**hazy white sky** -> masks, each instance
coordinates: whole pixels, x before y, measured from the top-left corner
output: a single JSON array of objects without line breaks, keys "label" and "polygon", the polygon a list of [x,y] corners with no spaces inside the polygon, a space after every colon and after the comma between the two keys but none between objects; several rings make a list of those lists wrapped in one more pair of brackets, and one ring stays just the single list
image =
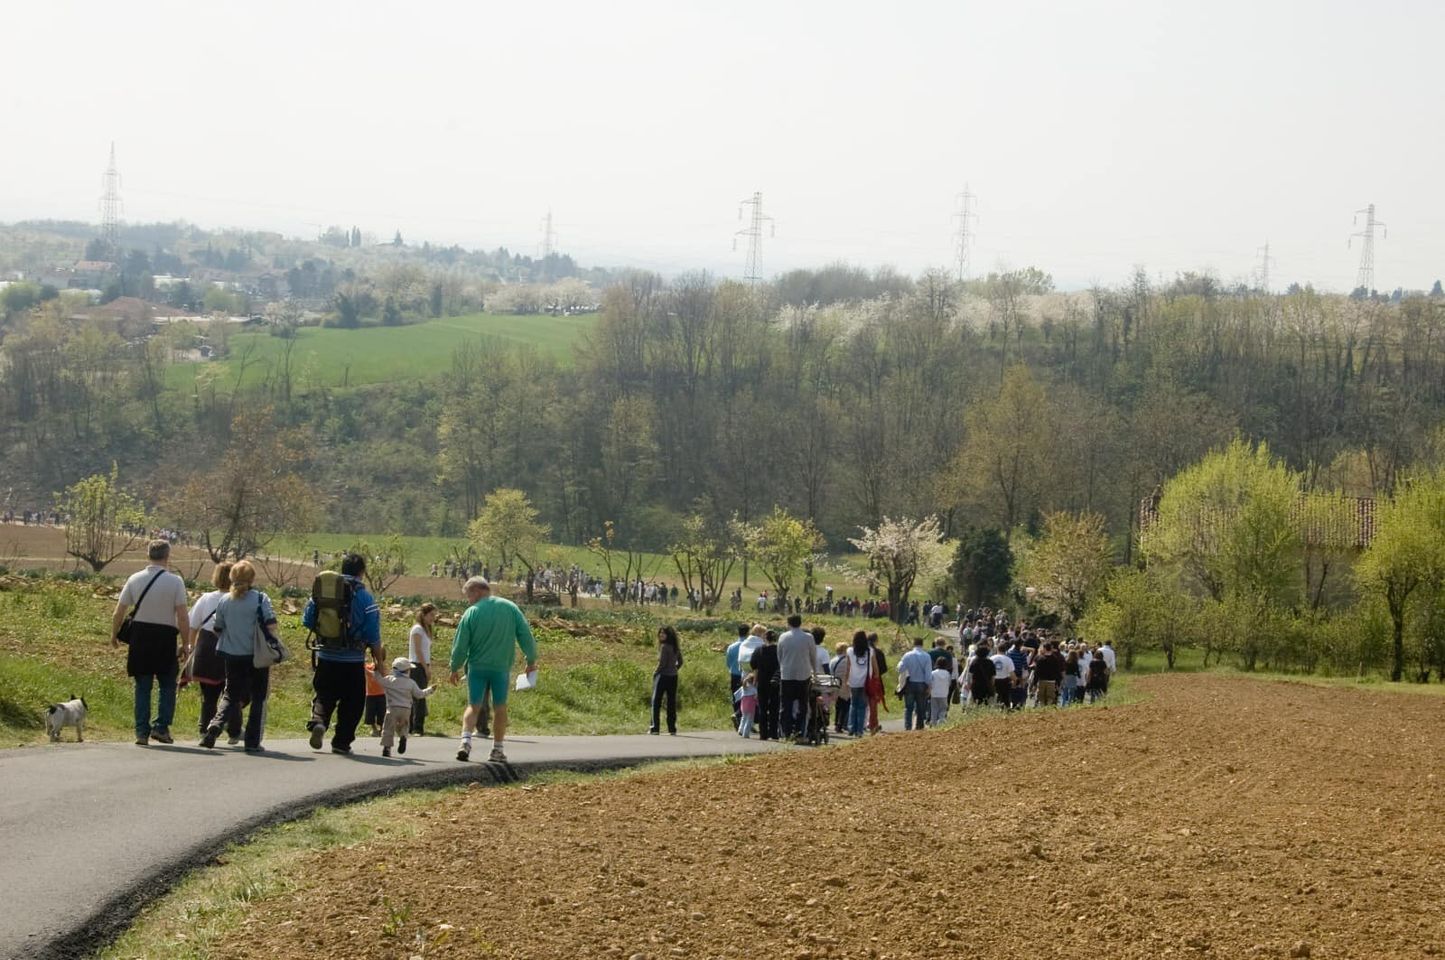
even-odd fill
[{"label": "hazy white sky", "polygon": [[562,248],[588,263],[741,273],[742,249],[731,251],[740,200],[759,189],[777,232],[764,246],[764,272],[840,259],[913,271],[952,262],[955,197],[967,181],[979,198],[974,272],[1036,263],[1068,286],[1121,282],[1136,263],[1156,274],[1210,267],[1226,280],[1249,277],[1268,238],[1277,288],[1295,278],[1338,290],[1352,287],[1360,248],[1346,249],[1353,211],[1374,201],[1390,236],[1377,244],[1377,287],[1423,287],[1445,273],[1445,206],[1438,190],[1445,165],[1445,4],[1434,0],[1241,0],[1120,2],[481,2],[46,3],[8,3],[0,17],[0,221],[37,217],[94,218],[109,141],[116,142],[126,218],[270,228],[303,235],[332,222],[377,233],[535,252],[549,205]]}]

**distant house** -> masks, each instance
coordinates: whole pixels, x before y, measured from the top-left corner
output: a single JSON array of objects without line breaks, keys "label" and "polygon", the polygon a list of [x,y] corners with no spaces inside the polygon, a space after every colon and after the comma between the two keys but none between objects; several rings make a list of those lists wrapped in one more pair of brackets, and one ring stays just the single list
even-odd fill
[{"label": "distant house", "polygon": [[186,314],[176,311],[166,315],[157,314],[151,317],[152,322],[158,326],[184,322],[189,322],[200,325],[216,323],[223,323],[239,327],[252,326],[258,326],[266,323],[266,318],[260,315],[240,316],[229,316],[217,314],[204,315]]},{"label": "distant house", "polygon": [[153,282],[155,290],[167,290],[172,288],[189,282],[187,277],[177,277],[165,274],[152,276]]},{"label": "distant house", "polygon": [[169,322],[170,318],[180,315],[182,311],[163,304],[158,304],[133,297],[121,297],[104,305],[89,307],[79,311],[73,315],[73,319],[131,323],[156,322]]},{"label": "distant house", "polygon": [[99,261],[81,260],[76,263],[69,273],[65,286],[70,288],[89,289],[93,288],[102,289],[117,272],[117,264],[107,261]]}]

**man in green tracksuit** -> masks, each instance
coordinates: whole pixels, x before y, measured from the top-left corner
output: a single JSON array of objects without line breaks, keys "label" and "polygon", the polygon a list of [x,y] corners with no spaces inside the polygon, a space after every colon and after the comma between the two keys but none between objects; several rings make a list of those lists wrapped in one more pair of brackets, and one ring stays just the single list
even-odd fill
[{"label": "man in green tracksuit", "polygon": [[507,725],[507,700],[516,647],[520,646],[526,661],[526,672],[535,671],[538,660],[536,643],[525,616],[511,600],[491,596],[489,583],[483,577],[473,577],[463,586],[467,599],[472,604],[462,617],[456,629],[450,658],[451,684],[457,685],[465,664],[468,687],[468,707],[464,713],[462,739],[457,755],[457,760],[468,761],[478,717],[489,696],[494,709],[492,724],[494,745],[489,761],[506,762],[503,746]]}]

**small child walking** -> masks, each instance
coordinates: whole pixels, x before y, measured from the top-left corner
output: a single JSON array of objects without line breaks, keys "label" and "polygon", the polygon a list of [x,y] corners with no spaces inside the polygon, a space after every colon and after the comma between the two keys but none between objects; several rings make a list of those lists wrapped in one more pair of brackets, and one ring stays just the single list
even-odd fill
[{"label": "small child walking", "polygon": [[[382,727],[386,712],[386,696],[377,676],[374,665],[369,658],[364,667],[366,686],[366,697],[363,722],[370,726],[372,736],[380,736]],[[384,649],[380,656],[385,657]]]},{"label": "small child walking", "polygon": [[936,726],[942,723],[947,716],[949,703],[949,695],[953,681],[953,677],[950,671],[942,665],[941,659],[938,666],[932,671],[930,687],[930,701],[931,711],[930,726]]},{"label": "small child walking", "polygon": [[393,738],[399,734],[398,754],[405,754],[407,745],[407,734],[410,729],[413,706],[415,702],[427,698],[435,692],[435,686],[421,688],[409,675],[412,666],[411,661],[404,657],[398,657],[392,663],[392,673],[379,681],[383,688],[386,711],[381,734],[382,757],[390,757]]},{"label": "small child walking", "polygon": [[734,695],[739,701],[740,716],[739,733],[743,738],[750,738],[757,706],[758,693],[756,674],[750,673],[744,677],[741,685]]}]

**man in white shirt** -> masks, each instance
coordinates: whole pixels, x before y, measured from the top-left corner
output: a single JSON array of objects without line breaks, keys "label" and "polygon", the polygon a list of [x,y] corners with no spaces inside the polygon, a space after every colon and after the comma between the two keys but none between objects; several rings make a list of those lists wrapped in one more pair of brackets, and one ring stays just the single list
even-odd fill
[{"label": "man in white shirt", "polygon": [[810,631],[816,646],[815,655],[818,662],[814,672],[820,674],[825,674],[829,673],[831,658],[824,644],[826,636],[826,630],[822,627],[814,626]]},{"label": "man in white shirt", "polygon": [[[157,539],[148,545],[149,566],[127,579],[112,616],[112,647],[128,644],[127,673],[134,681],[135,744],[145,746],[152,739],[164,744],[174,743],[170,731],[175,709],[179,659],[189,652],[190,638],[187,595],[184,583],[178,575],[167,570],[171,544]],[[151,691],[159,686],[154,724],[151,715]]]},{"label": "man in white shirt", "polygon": [[991,655],[990,659],[995,669],[995,684],[994,689],[1000,705],[1006,710],[1011,708],[1012,681],[1015,670],[1014,662],[1006,653],[1009,644],[1003,643],[997,652]]},{"label": "man in white shirt", "polygon": [[1110,675],[1115,674],[1117,665],[1116,654],[1109,642],[1105,641],[1098,649],[1100,654],[1104,660]]}]

